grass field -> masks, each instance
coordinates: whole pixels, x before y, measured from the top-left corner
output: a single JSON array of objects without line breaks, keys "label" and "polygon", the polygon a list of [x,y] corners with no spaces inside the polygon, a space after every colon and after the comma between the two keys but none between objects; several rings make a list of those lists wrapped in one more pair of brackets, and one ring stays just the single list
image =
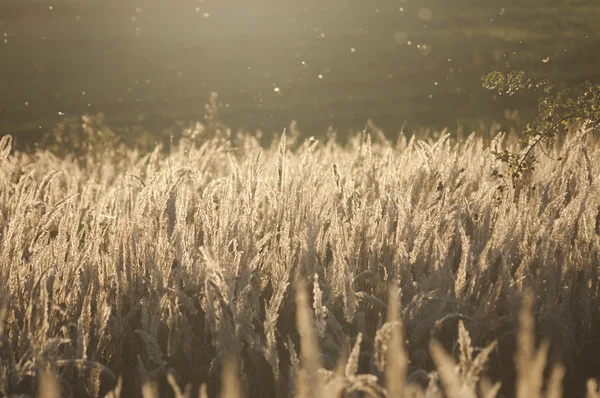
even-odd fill
[{"label": "grass field", "polygon": [[508,185],[490,149],[511,144],[509,137],[497,136],[492,140],[473,135],[459,142],[446,136],[420,141],[403,137],[391,143],[375,128],[350,138],[347,145],[303,139],[293,128],[265,150],[250,133],[227,138],[219,125],[197,126],[165,152],[161,147],[146,156],[124,148],[90,146],[82,156],[67,155],[64,159],[40,150],[30,154],[13,151],[9,137],[3,137],[0,149],[0,394],[57,397],[108,396],[140,397],[167,396],[189,384],[190,396],[305,397],[442,397],[443,390],[451,397],[561,397],[599,397],[593,378],[599,378],[600,327],[599,296],[600,231],[599,140],[587,132],[572,132],[548,154],[560,161],[544,157],[527,184]]},{"label": "grass field", "polygon": [[[239,1],[180,1],[168,4],[149,0],[144,2],[27,1],[5,0],[0,3],[0,35],[6,34],[0,45],[0,133],[11,133],[20,144],[35,139],[65,117],[104,111],[113,126],[130,126],[136,122],[157,135],[177,121],[197,120],[211,91],[219,92],[222,100],[230,105],[222,116],[234,129],[240,127],[280,132],[293,118],[307,135],[323,134],[331,124],[344,134],[350,129],[361,130],[370,117],[386,132],[396,133],[405,122],[408,132],[421,127],[455,128],[459,122],[469,131],[479,129],[480,123],[504,122],[504,110],[518,108],[526,119],[534,115],[536,104],[529,97],[507,102],[481,89],[479,77],[493,70],[520,69],[568,87],[587,79],[598,82],[600,33],[596,26],[600,5],[590,1],[449,1],[435,0],[412,2],[373,0],[368,1],[306,0],[297,4],[267,0],[246,5]],[[418,14],[424,8],[432,13]]]},{"label": "grass field", "polygon": [[0,397],[116,397],[507,398],[599,397],[600,363],[600,85],[571,94],[535,91],[495,73],[489,84],[506,92],[519,87],[519,95],[508,98],[483,89],[480,77],[494,70],[524,70],[528,76],[553,80],[558,89],[600,79],[599,3],[575,0],[355,0],[252,1],[230,0],[105,0],[0,0]]}]

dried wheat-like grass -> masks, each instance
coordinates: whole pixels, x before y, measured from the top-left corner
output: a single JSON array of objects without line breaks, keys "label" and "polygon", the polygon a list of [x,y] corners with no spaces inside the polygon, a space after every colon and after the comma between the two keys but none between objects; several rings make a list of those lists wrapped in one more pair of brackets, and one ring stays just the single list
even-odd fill
[{"label": "dried wheat-like grass", "polygon": [[318,372],[321,367],[320,352],[317,337],[314,326],[313,315],[308,303],[308,296],[305,282],[299,280],[296,296],[297,314],[296,321],[301,338],[301,367],[299,371],[299,383],[297,387],[299,397],[320,397],[322,389],[321,383],[321,379]]},{"label": "dried wheat-like grass", "polygon": [[443,133],[436,139],[401,136],[394,146],[372,125],[342,146],[333,139],[300,141],[294,125],[271,148],[262,148],[254,136],[245,133],[228,140],[223,126],[210,119],[211,126],[192,126],[168,154],[159,147],[147,155],[123,148],[64,160],[40,149],[31,154],[14,151],[10,136],[0,139],[0,380],[0,395],[38,393],[45,369],[52,369],[65,396],[155,396],[169,387],[178,396],[199,388],[202,396],[218,394],[221,379],[236,380],[237,388],[219,390],[233,396],[302,396],[357,395],[399,397],[440,396],[444,393],[488,397],[499,395],[524,397],[597,396],[597,386],[585,369],[597,360],[600,308],[600,187],[597,180],[600,142],[590,134],[576,131],[548,153],[559,161],[542,157],[527,185],[510,186],[489,150],[514,145],[501,134],[490,144],[474,134],[460,143]]},{"label": "dried wheat-like grass", "polygon": [[40,376],[39,390],[38,397],[41,398],[61,398],[61,391],[59,382],[55,375],[49,370],[44,370]]}]

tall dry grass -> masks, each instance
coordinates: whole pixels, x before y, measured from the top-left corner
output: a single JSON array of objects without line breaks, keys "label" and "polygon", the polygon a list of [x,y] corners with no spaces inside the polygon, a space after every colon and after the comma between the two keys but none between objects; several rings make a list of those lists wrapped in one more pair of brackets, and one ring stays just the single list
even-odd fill
[{"label": "tall dry grass", "polygon": [[600,229],[599,143],[586,132],[573,133],[551,153],[558,161],[543,157],[527,184],[508,184],[489,149],[503,144],[499,135],[489,144],[474,134],[458,144],[446,136],[426,142],[402,137],[395,144],[378,135],[359,134],[343,147],[332,140],[323,143],[286,136],[265,150],[249,135],[238,136],[235,145],[223,138],[203,138],[202,131],[190,131],[167,155],[161,147],[147,155],[121,148],[61,159],[41,150],[31,154],[12,152],[10,138],[3,137],[0,147],[0,393],[66,397],[99,396],[346,397],[495,397],[579,396],[598,397],[600,337],[599,301]]}]

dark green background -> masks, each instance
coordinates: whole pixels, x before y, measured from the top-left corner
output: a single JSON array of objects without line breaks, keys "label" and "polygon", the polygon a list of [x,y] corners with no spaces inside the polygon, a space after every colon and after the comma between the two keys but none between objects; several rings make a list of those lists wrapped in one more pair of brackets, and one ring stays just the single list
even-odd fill
[{"label": "dark green background", "polygon": [[[535,112],[534,98],[494,99],[493,94],[481,88],[480,77],[491,70],[522,69],[535,76],[548,77],[563,86],[600,78],[600,1],[393,0],[263,0],[91,1],[1,0],[0,11],[0,134],[12,133],[22,140],[33,139],[63,118],[102,111],[113,125],[143,124],[147,129],[157,132],[179,120],[201,119],[210,90],[219,92],[221,101],[228,104],[222,117],[229,126],[280,131],[294,119],[305,133],[319,135],[331,124],[342,131],[363,127],[368,117],[388,132],[397,132],[406,121],[409,129],[427,126],[456,128],[458,122],[474,129],[482,122],[503,121],[505,109],[519,108],[526,118]],[[426,8],[432,12],[429,21],[419,17],[419,10]]]}]

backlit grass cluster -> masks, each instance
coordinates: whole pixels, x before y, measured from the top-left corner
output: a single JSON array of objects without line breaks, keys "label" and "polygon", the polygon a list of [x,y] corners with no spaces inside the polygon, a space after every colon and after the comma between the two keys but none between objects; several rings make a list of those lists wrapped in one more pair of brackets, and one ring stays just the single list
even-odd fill
[{"label": "backlit grass cluster", "polygon": [[598,396],[596,382],[600,365],[600,227],[599,142],[586,132],[574,132],[548,154],[561,161],[542,156],[535,172],[515,186],[505,181],[502,166],[490,152],[506,145],[501,134],[489,142],[474,135],[458,142],[446,137],[424,141],[403,137],[392,143],[379,134],[359,134],[342,147],[332,139],[322,142],[284,135],[269,148],[262,148],[249,133],[231,140],[208,135],[200,125],[167,150],[160,147],[146,155],[122,148],[89,148],[83,156],[60,158],[42,150],[29,154],[15,152],[7,135],[0,146],[0,394],[52,397],[116,396],[327,397],[521,397]]}]

